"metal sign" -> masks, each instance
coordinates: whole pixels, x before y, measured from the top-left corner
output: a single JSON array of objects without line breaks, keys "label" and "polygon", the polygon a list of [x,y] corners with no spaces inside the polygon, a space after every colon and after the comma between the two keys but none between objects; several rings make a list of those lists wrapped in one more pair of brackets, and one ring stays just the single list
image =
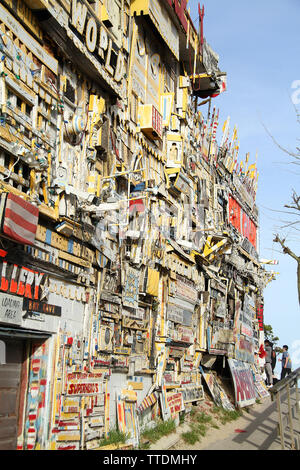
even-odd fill
[{"label": "metal sign", "polygon": [[253,377],[250,364],[240,361],[232,359],[228,359],[228,363],[230,368],[234,384],[236,405],[242,407],[250,405],[255,403],[256,398],[256,394]]},{"label": "metal sign", "polygon": [[62,316],[61,315],[62,308],[59,306],[49,304],[45,302],[43,302],[27,299],[29,298],[24,298],[23,301],[23,310],[30,312],[33,311],[50,315],[58,316]]}]

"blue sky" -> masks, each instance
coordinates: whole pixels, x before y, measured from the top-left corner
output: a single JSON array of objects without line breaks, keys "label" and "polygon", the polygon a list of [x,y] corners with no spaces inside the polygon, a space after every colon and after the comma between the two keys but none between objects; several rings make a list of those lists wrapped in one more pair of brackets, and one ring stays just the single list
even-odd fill
[{"label": "blue sky", "polygon": [[[299,185],[300,168],[290,164],[291,159],[276,146],[266,131],[264,125],[281,145],[290,150],[294,150],[299,143],[299,125],[296,121],[296,113],[291,98],[294,91],[291,86],[295,80],[300,80],[300,2],[296,0],[253,0],[249,2],[234,0],[207,0],[204,4],[205,11],[204,22],[204,34],[209,44],[220,56],[219,65],[221,70],[227,72],[227,91],[212,101],[220,110],[220,119],[219,132],[228,114],[231,119],[231,134],[236,123],[240,143],[239,160],[244,160],[246,153],[250,152],[250,163],[254,163],[256,151],[258,152],[258,168],[259,174],[257,202],[260,212],[260,258],[275,259],[279,260],[279,265],[266,268],[278,272],[277,279],[268,285],[264,293],[265,301],[265,323],[272,325],[274,332],[280,338],[279,345],[288,344],[293,358],[293,369],[300,366],[300,311],[297,297],[296,274],[296,262],[287,255],[282,255],[278,244],[273,243],[274,234],[287,218],[276,210],[283,210],[283,205],[290,202],[293,188],[300,190]],[[296,254],[300,254],[300,232],[282,228],[279,233],[286,237],[286,241]],[[198,0],[189,0],[188,7],[195,26],[198,28]]]}]

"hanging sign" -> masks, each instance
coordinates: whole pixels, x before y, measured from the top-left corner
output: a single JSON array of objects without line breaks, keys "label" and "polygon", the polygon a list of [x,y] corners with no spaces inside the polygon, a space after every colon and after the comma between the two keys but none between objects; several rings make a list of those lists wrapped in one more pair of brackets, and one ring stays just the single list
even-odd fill
[{"label": "hanging sign", "polygon": [[48,314],[48,315],[61,316],[61,310],[62,310],[60,306],[52,305],[49,304],[45,302],[36,301],[28,299],[29,298],[24,298],[23,301],[23,310],[28,311],[28,312],[33,311]]}]

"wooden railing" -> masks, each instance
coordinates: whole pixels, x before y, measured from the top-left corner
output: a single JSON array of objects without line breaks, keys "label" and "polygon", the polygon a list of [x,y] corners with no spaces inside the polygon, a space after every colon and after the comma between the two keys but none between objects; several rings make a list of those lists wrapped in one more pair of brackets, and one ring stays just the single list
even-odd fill
[{"label": "wooden railing", "polygon": [[299,395],[298,380],[300,380],[300,368],[298,368],[282,380],[276,383],[269,391],[271,395],[272,401],[276,400],[278,416],[278,433],[280,437],[282,450],[292,449],[293,450],[300,450],[300,416]]}]

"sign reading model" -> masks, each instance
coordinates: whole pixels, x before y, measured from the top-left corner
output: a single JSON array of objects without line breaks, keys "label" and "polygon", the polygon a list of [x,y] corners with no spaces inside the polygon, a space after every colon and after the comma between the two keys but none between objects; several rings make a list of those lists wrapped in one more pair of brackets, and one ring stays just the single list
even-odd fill
[{"label": "sign reading model", "polygon": [[104,66],[107,72],[118,82],[123,78],[124,72],[124,57],[120,50],[115,51],[113,47],[113,41],[105,27],[100,21],[92,12],[85,2],[78,0],[72,0],[71,20],[71,24],[79,34],[82,40],[85,44],[89,52],[98,56],[101,61],[104,61]]}]

